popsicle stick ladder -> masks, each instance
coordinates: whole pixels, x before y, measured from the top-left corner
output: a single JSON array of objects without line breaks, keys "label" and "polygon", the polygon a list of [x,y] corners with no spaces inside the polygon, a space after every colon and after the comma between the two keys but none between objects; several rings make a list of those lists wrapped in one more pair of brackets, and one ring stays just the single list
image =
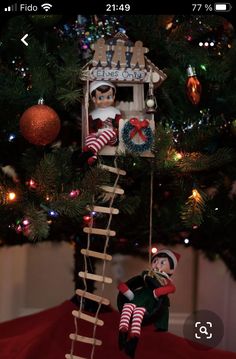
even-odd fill
[{"label": "popsicle stick ladder", "polygon": [[[106,298],[103,297],[103,295],[105,284],[112,284],[112,278],[106,276],[106,262],[112,260],[112,255],[107,254],[107,250],[110,238],[115,236],[116,232],[110,228],[113,215],[119,214],[119,210],[112,207],[114,199],[116,195],[122,195],[125,191],[122,189],[117,187],[120,176],[126,175],[126,172],[116,167],[112,167],[104,165],[100,165],[103,169],[116,175],[113,187],[109,186],[102,186],[100,190],[111,194],[108,207],[104,207],[93,204],[89,209],[97,212],[107,214],[108,216],[107,224],[105,229],[98,228],[94,228],[92,221],[90,226],[83,229],[87,236],[87,249],[80,249],[84,257],[85,267],[84,271],[79,272],[79,277],[83,279],[85,289],[77,289],[76,293],[80,298],[80,306],[78,310],[73,310],[72,314],[74,318],[75,328],[75,333],[71,333],[68,337],[72,340],[70,353],[65,355],[66,359],[93,359],[96,346],[102,345],[102,341],[96,338],[96,333],[97,327],[104,325],[104,322],[98,318],[100,310],[102,305],[109,305],[110,301]],[[103,252],[97,252],[90,249],[90,235],[105,236],[105,242]],[[100,275],[88,272],[87,262],[89,257],[92,257],[103,261],[102,274]],[[85,358],[80,356],[75,355],[75,342],[79,342],[87,344],[91,346],[90,356]],[[83,312],[83,299],[85,298],[98,303],[98,307],[95,315],[89,315]],[[79,325],[78,320],[87,321],[93,325],[91,337],[83,336],[78,334]],[[87,285],[86,281],[87,279],[102,283],[101,296],[96,295],[87,291]]]}]

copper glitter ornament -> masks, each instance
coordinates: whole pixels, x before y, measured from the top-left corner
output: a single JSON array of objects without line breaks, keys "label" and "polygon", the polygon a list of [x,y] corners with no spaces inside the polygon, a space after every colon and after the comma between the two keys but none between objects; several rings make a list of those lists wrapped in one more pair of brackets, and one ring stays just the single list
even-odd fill
[{"label": "copper glitter ornament", "polygon": [[50,107],[43,104],[39,104],[31,107],[26,110],[23,114],[20,119],[20,130],[23,136],[26,140],[32,144],[37,145],[45,145],[49,144],[54,141],[58,134],[60,130],[60,120],[56,112]]}]

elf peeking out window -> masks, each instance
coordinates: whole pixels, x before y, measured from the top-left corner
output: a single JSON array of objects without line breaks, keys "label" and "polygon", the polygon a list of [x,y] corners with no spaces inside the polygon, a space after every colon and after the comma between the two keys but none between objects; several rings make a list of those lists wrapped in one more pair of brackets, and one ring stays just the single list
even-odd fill
[{"label": "elf peeking out window", "polygon": [[116,89],[115,85],[111,82],[107,81],[93,81],[90,85],[90,95],[95,108],[89,115],[89,133],[85,139],[85,146],[82,153],[79,157],[79,161],[81,165],[87,162],[87,164],[92,165],[96,162],[98,155],[102,148],[108,145],[113,146],[117,145],[118,139],[118,135],[119,121],[121,117],[121,114],[119,110],[113,106],[115,99]]}]

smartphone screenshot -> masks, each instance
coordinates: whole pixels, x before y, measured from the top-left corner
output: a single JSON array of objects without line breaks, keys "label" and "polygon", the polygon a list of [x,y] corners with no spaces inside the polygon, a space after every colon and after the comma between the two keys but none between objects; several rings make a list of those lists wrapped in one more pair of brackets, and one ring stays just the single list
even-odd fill
[{"label": "smartphone screenshot", "polygon": [[88,0],[82,3],[30,2],[3,2],[0,7],[0,359],[91,359],[114,358],[223,359],[236,359],[235,331],[236,267],[236,69],[235,5],[231,2],[205,2],[181,4],[123,1],[108,2]]}]

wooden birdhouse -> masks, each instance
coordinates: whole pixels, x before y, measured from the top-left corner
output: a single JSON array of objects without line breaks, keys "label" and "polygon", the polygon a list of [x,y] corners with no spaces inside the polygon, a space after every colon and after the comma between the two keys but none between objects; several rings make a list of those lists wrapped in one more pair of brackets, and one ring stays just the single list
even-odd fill
[{"label": "wooden birdhouse", "polygon": [[[141,41],[131,42],[125,34],[117,33],[113,38],[106,40],[100,37],[93,46],[94,53],[91,61],[84,67],[82,80],[84,81],[84,102],[82,112],[82,141],[83,145],[87,144],[86,139],[92,130],[95,134],[96,129],[91,130],[89,116],[97,111],[93,112],[95,100],[92,95],[90,87],[96,87],[94,84],[98,81],[111,83],[115,88],[114,96],[115,98],[114,106],[120,114],[118,122],[117,135],[117,139],[116,144],[110,143],[102,147],[97,154],[102,155],[113,155],[134,152],[146,157],[152,157],[151,148],[155,131],[154,114],[156,106],[156,100],[153,93],[154,88],[159,87],[166,78],[166,74],[156,67],[145,55],[148,51]],[[97,136],[102,132],[99,128]],[[100,99],[105,98],[101,94]]]}]

